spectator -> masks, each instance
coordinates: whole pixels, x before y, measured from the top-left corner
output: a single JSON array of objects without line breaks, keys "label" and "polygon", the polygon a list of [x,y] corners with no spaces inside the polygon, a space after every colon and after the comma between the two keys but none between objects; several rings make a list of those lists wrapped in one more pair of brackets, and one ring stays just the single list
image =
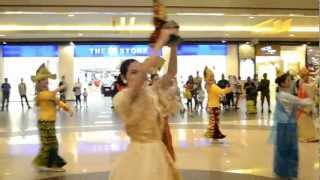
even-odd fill
[{"label": "spectator", "polygon": [[28,93],[26,93],[27,91],[27,87],[25,83],[24,82],[23,78],[21,78],[21,82],[18,86],[19,92],[21,98],[21,102],[22,108],[24,108],[23,99],[24,98],[29,109],[31,109],[31,105],[30,107],[26,94]]},{"label": "spectator", "polygon": [[[63,76],[62,75],[61,80],[59,83],[59,87],[60,89],[59,94],[60,98],[59,96],[60,101],[66,102],[66,96],[67,86],[65,80],[65,76]],[[61,87],[63,87],[62,89]]]},{"label": "spectator", "polygon": [[[8,78],[5,78],[4,81],[6,82],[2,83],[1,87],[2,91],[2,109],[0,110],[4,111],[4,108],[5,106],[8,111],[9,101],[11,87],[9,83],[8,82]],[[6,107],[5,104],[5,100],[6,102]]]},{"label": "spectator", "polygon": [[84,88],[83,97],[84,103],[86,108],[87,107],[88,107],[87,103],[87,99],[88,95],[86,88]]},{"label": "spectator", "polygon": [[266,98],[268,105],[268,112],[271,113],[270,104],[270,89],[269,91],[270,82],[267,78],[267,73],[264,73],[263,75],[263,79],[260,81],[258,90],[261,92],[261,112],[265,111],[264,110],[264,99]]},{"label": "spectator", "polygon": [[78,79],[78,80],[75,84],[73,88],[73,91],[75,95],[76,101],[76,106],[77,108],[79,104],[81,108],[81,84],[79,78]]}]

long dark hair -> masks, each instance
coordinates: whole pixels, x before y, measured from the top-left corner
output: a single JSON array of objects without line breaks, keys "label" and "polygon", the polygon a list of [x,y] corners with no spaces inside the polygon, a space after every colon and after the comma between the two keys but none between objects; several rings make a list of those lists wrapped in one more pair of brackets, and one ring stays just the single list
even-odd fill
[{"label": "long dark hair", "polygon": [[129,65],[134,62],[137,62],[137,60],[133,59],[128,59],[124,61],[123,61],[120,66],[120,75],[122,75],[125,79],[126,77],[126,75],[128,71]]},{"label": "long dark hair", "polygon": [[278,86],[276,90],[278,93],[279,91],[279,87],[281,87],[281,84],[285,82],[286,80],[290,75],[289,73],[286,73],[276,78],[275,82]]}]

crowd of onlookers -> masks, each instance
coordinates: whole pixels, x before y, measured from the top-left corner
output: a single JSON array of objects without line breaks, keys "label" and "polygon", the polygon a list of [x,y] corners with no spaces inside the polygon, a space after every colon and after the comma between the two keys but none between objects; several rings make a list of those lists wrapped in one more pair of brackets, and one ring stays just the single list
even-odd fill
[{"label": "crowd of onlookers", "polygon": [[[267,74],[263,74],[263,79],[259,82],[256,74],[252,80],[249,76],[246,82],[242,82],[241,78],[233,75],[229,75],[227,80],[224,74],[222,74],[221,79],[215,82],[221,89],[232,88],[232,91],[224,96],[221,97],[221,106],[224,110],[239,109],[239,101],[244,92],[247,101],[253,101],[255,106],[257,101],[258,91],[262,92],[261,93],[261,103],[263,104],[265,99],[267,100],[269,107],[268,111],[270,112],[270,96],[269,87],[270,83],[267,78]],[[190,75],[187,80],[183,87],[183,96],[185,99],[185,104],[187,108],[182,107],[181,112],[184,112],[186,109],[188,113],[197,112],[201,111],[206,108],[206,97],[207,88],[204,81],[198,70],[195,76]],[[75,98],[75,107],[81,107],[83,102],[85,107],[87,107],[87,101],[88,93],[86,88],[82,89],[82,85],[79,78],[75,83],[72,88]],[[11,87],[8,81],[8,78],[5,78],[1,86],[2,94],[2,104],[1,109],[2,111],[9,106],[9,103]],[[22,77],[21,81],[18,86],[19,92],[21,99],[21,104],[23,108],[25,106],[24,101],[28,108],[31,109],[27,96],[27,86]],[[115,80],[111,88],[112,93],[111,94],[112,97],[118,92],[124,88],[125,84],[122,80],[120,76],[115,76]],[[68,87],[65,80],[65,76],[62,76],[58,86],[64,86],[59,93],[59,97],[62,101],[66,102],[66,93]],[[152,74],[150,78],[150,85],[160,77],[156,74]],[[263,106],[262,109],[263,112]]]},{"label": "crowd of onlookers", "polygon": [[[243,94],[247,101],[252,101],[254,105],[254,110],[250,111],[250,108],[247,107],[247,113],[256,113],[256,106],[257,102],[258,92],[260,92],[261,102],[261,111],[263,112],[264,109],[263,106],[266,98],[268,105],[268,112],[271,113],[270,106],[270,82],[267,78],[266,72],[260,82],[258,79],[258,77],[255,73],[253,80],[249,76],[246,81],[242,81],[241,78],[233,75],[229,75],[227,80],[224,74],[221,75],[221,79],[217,81],[214,79],[214,83],[222,89],[229,88],[233,90],[220,98],[221,106],[224,110],[229,110],[233,109],[235,110],[239,109],[239,101]],[[198,70],[194,78],[191,74],[188,79],[184,85],[184,90],[183,95],[186,101],[186,106],[189,113],[195,112],[202,111],[205,103],[207,88],[203,79],[199,74]]]}]

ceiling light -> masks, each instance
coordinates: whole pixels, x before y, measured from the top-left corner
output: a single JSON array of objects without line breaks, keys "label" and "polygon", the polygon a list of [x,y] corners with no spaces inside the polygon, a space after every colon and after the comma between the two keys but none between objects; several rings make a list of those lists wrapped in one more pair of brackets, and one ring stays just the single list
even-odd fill
[{"label": "ceiling light", "polygon": [[250,16],[249,19],[255,19],[255,17],[254,16]]},{"label": "ceiling light", "polygon": [[68,17],[74,17],[76,15],[72,14],[68,14]]}]

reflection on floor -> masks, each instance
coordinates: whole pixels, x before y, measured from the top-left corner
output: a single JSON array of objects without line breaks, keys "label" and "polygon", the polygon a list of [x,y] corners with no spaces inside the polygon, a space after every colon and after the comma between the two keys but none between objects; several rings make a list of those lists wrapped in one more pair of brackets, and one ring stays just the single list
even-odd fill
[{"label": "reflection on floor", "polygon": [[[61,112],[57,122],[60,153],[67,161],[66,173],[39,173],[31,166],[31,162],[37,153],[39,147],[38,132],[36,126],[35,110],[21,110],[19,103],[13,103],[8,112],[0,112],[0,179],[9,180],[48,179],[48,177],[57,177],[54,179],[106,179],[108,170],[116,158],[125,150],[129,140],[123,131],[121,125],[111,110],[109,99],[103,99],[89,104],[89,108],[79,108],[74,117],[71,118]],[[227,136],[226,140],[214,141],[203,137],[207,124],[207,115],[205,111],[191,116],[185,115],[176,117],[171,124],[173,132],[174,145],[177,153],[177,166],[186,180],[195,179],[264,179],[273,178],[272,169],[273,146],[268,141],[273,117],[267,113],[254,115],[246,115],[244,108],[237,111],[222,112],[221,122],[223,131]],[[317,144],[300,143],[300,160],[299,179],[308,180],[319,180],[319,161],[317,155]]]}]

